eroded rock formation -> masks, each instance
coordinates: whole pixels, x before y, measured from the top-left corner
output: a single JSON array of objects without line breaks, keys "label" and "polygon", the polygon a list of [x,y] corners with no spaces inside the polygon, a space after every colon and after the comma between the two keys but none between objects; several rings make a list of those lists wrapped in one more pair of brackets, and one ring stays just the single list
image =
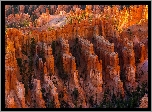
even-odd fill
[{"label": "eroded rock formation", "polygon": [[[40,6],[34,5],[27,6],[19,5],[19,14],[17,14],[12,6],[6,5],[5,8],[6,15],[5,50],[5,103],[7,108],[62,108],[66,107],[71,108],[90,108],[96,106],[100,106],[108,89],[111,91],[108,95],[109,100],[114,95],[118,97],[122,95],[124,99],[127,96],[126,92],[131,92],[135,90],[137,86],[148,83],[148,9],[147,5],[132,6],[127,7],[117,6],[112,6],[88,5],[87,4],[83,11],[79,5],[53,5],[49,6],[41,5]],[[140,107],[148,107],[144,105],[142,101]],[[25,14],[27,7],[29,12],[29,13]],[[9,10],[12,10],[12,14],[9,15]],[[148,91],[148,85],[144,88]],[[8,27],[16,27],[14,28],[6,28]],[[29,16],[30,13],[33,16]]]}]

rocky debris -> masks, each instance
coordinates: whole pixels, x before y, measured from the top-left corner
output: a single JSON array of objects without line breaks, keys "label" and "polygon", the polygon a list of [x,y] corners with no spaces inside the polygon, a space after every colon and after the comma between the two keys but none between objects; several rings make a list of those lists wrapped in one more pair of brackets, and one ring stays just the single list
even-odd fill
[{"label": "rocky debris", "polygon": [[[52,28],[52,27],[56,29],[57,27],[61,27],[65,25],[66,23],[66,16],[59,16],[61,15],[52,16],[50,15],[46,24],[44,26],[44,23],[41,23],[41,27],[38,29],[43,30],[44,30],[48,28]],[[41,18],[39,18],[40,20],[38,21],[41,21]],[[44,16],[45,16],[45,15],[44,14]],[[42,27],[42,25],[43,25],[43,26]]]},{"label": "rocky debris", "polygon": [[143,98],[142,96],[141,102],[139,108],[148,108],[148,97],[146,93]]},{"label": "rocky debris", "polygon": [[13,97],[12,97],[8,95],[8,96],[5,103],[6,103],[6,107],[9,108],[16,108],[16,104]]}]

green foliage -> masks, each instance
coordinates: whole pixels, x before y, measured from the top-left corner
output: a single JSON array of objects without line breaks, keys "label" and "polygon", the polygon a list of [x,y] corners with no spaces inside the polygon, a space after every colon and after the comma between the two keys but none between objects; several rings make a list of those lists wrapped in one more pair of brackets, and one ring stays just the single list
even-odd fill
[{"label": "green foliage", "polygon": [[36,21],[34,21],[33,24],[34,27],[36,27]]},{"label": "green foliage", "polygon": [[5,34],[6,36],[8,26],[6,24],[5,27]]},{"label": "green foliage", "polygon": [[21,58],[17,58],[17,62],[19,67],[22,67],[22,59]]},{"label": "green foliage", "polygon": [[35,64],[37,70],[39,66],[39,57],[36,57]]},{"label": "green foliage", "polygon": [[39,58],[42,58],[43,63],[46,62],[45,53],[44,48],[42,43],[41,49],[42,48],[38,54],[39,56],[40,57],[36,59],[36,64],[38,68],[38,64]]},{"label": "green foliage", "polygon": [[92,95],[89,99],[89,103],[93,106],[93,97]]},{"label": "green foliage", "polygon": [[62,80],[67,80],[68,78],[68,74],[64,71],[63,67],[62,56],[60,51],[58,54],[57,52],[57,56],[56,63],[55,63],[58,70],[59,70],[59,74],[60,78],[64,79]]},{"label": "green foliage", "polygon": [[68,103],[67,104],[64,100],[60,102],[61,106],[60,104],[60,108],[70,108],[69,104]]},{"label": "green foliage", "polygon": [[66,80],[68,78],[68,74],[65,72],[63,71],[65,70],[61,70],[64,72],[59,74],[61,75],[59,75],[62,79]]},{"label": "green foliage", "polygon": [[17,58],[17,62],[20,69],[20,73],[22,76],[23,73],[23,69],[24,67],[22,63],[22,59],[21,58]]},{"label": "green foliage", "polygon": [[36,47],[36,43],[34,38],[31,38],[30,49],[30,55],[33,56],[34,56],[36,51],[35,52]]},{"label": "green foliage", "polygon": [[48,27],[48,30],[51,31],[51,29],[52,28]]},{"label": "green foliage", "polygon": [[56,65],[58,69],[61,69],[62,64],[61,61],[62,61],[61,58],[61,54],[60,51],[57,55],[57,58]]},{"label": "green foliage", "polygon": [[76,37],[75,40],[74,44],[71,48],[71,50],[73,54],[76,58],[76,66],[79,67],[80,65],[80,60],[81,48],[78,43],[78,37]]},{"label": "green foliage", "polygon": [[48,106],[48,108],[55,108],[55,105],[53,100],[50,100]]},{"label": "green foliage", "polygon": [[109,18],[109,15],[105,15],[105,17],[108,21]]},{"label": "green foliage", "polygon": [[39,57],[40,59],[41,57],[44,62],[45,54],[44,47],[43,46],[43,42],[41,48],[43,49],[40,50]]},{"label": "green foliage", "polygon": [[124,75],[124,71],[122,69],[120,72],[120,78],[123,82],[124,81],[126,80],[126,76]]},{"label": "green foliage", "polygon": [[24,55],[28,56],[28,54],[26,50],[24,50],[24,46],[25,48],[26,46],[24,43],[23,48],[21,51]]},{"label": "green foliage", "polygon": [[8,25],[7,24],[7,28],[18,28],[16,23],[12,22],[14,23],[12,23]]},{"label": "green foliage", "polygon": [[24,65],[25,65],[25,61],[26,61],[28,60],[24,60],[22,64],[22,59],[21,58],[17,58],[17,62],[20,69],[20,74],[24,74],[26,69]]},{"label": "green foliage", "polygon": [[127,30],[130,36],[132,36],[132,33],[130,29]]},{"label": "green foliage", "polygon": [[77,45],[78,43],[78,38],[76,36],[76,40],[75,41]]},{"label": "green foliage", "polygon": [[33,23],[34,23],[37,18],[37,17],[34,13],[32,16],[31,14],[31,19]]},{"label": "green foliage", "polygon": [[127,9],[128,7],[129,9],[130,5],[125,5]]},{"label": "green foliage", "polygon": [[96,42],[95,41],[95,38],[93,36],[92,38],[92,43]]},{"label": "green foliage", "polygon": [[21,21],[23,20],[18,20],[20,21],[9,23],[11,24],[6,23],[7,25],[6,24],[7,28],[16,28],[25,27],[29,27],[29,22],[31,22],[27,20]]},{"label": "green foliage", "polygon": [[89,23],[93,22],[92,21],[93,15],[90,15],[89,18]]},{"label": "green foliage", "polygon": [[46,92],[45,89],[46,88],[42,88],[41,90],[42,94]]},{"label": "green foliage", "polygon": [[53,41],[51,46],[52,48],[52,53],[55,54],[56,41]]},{"label": "green foliage", "polygon": [[24,19],[23,26],[25,27],[29,26],[29,21],[25,20]]},{"label": "green foliage", "polygon": [[17,14],[19,10],[18,7],[19,9],[19,5],[13,5],[15,15],[16,14]]},{"label": "green foliage", "polygon": [[81,104],[79,108],[82,108],[82,106]]},{"label": "green foliage", "polygon": [[26,96],[28,93],[28,85],[26,81],[24,81],[25,94]]},{"label": "green foliage", "polygon": [[69,23],[72,24],[72,18],[70,18]]},{"label": "green foliage", "polygon": [[86,13],[85,11],[83,14],[82,12],[81,19],[85,19]]},{"label": "green foliage", "polygon": [[59,94],[59,98],[63,98],[64,96],[64,94],[62,90]]},{"label": "green foliage", "polygon": [[30,86],[29,86],[31,90],[32,88],[32,83],[31,82],[34,72],[33,66],[34,66],[33,58],[35,54],[35,50],[36,46],[35,40],[36,39],[32,38],[30,40],[30,53],[28,57],[29,58],[28,69],[27,76],[26,76]]},{"label": "green foliage", "polygon": [[[138,86],[135,91],[130,93],[128,92],[125,99],[121,98],[121,94],[120,97],[116,97],[113,93],[112,98],[112,99],[107,101],[106,99],[108,94],[110,94],[106,91],[104,94],[103,101],[101,103],[99,107],[100,108],[135,108],[139,107],[140,100],[144,95],[147,91],[146,91],[145,87],[148,86],[144,83],[143,82],[142,87],[140,87]],[[118,94],[120,94],[119,92]]]},{"label": "green foliage", "polygon": [[33,64],[33,57],[31,56],[29,56],[29,67],[32,68]]},{"label": "green foliage", "polygon": [[78,95],[78,91],[77,88],[74,88],[73,94],[74,96],[75,101],[77,99],[79,94]]},{"label": "green foliage", "polygon": [[22,81],[24,85],[25,91],[25,95],[29,94],[28,93],[28,84],[27,80],[28,76],[28,73],[24,72],[26,71],[25,63],[26,65],[27,61],[28,60],[24,60],[23,63],[21,58],[17,58],[17,62],[20,69],[20,73],[22,76]]}]

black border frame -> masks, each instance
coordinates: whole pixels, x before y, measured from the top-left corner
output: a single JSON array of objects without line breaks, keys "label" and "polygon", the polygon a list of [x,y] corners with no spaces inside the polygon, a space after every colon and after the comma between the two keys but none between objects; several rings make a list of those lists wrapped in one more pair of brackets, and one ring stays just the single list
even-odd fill
[{"label": "black border frame", "polygon": [[113,109],[107,108],[71,108],[65,109],[67,108],[50,108],[52,109],[46,108],[47,109],[39,108],[5,108],[5,71],[5,21],[5,5],[36,5],[41,4],[60,5],[58,4],[63,5],[84,5],[121,5],[148,5],[148,42],[149,51],[148,56],[148,62],[151,62],[151,1],[1,1],[1,8],[2,16],[1,14],[2,20],[1,19],[2,28],[1,26],[2,32],[1,36],[2,42],[1,41],[2,55],[2,66],[1,71],[2,69],[2,73],[1,78],[2,76],[1,83],[1,89],[2,87],[1,96],[2,100],[1,101],[1,110],[4,111],[41,111],[79,111],[77,110],[86,111],[123,111],[151,111],[151,63],[148,63],[148,69],[150,70],[148,73],[148,89],[149,87],[148,96],[148,108],[144,109],[144,108],[123,108],[117,108]]}]

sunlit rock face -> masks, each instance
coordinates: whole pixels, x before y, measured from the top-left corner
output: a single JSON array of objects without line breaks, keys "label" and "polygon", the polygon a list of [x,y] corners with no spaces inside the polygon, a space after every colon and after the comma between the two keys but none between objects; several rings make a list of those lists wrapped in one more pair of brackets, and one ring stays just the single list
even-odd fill
[{"label": "sunlit rock face", "polygon": [[75,59],[72,55],[69,50],[69,47],[68,40],[60,39],[59,42],[60,42],[60,46],[62,54],[62,64],[64,73],[66,73],[68,75],[69,79],[67,89],[68,90],[72,93],[74,91],[75,87],[78,91],[79,97],[78,95],[78,100],[76,101],[77,105],[79,105],[80,107],[80,104],[83,108],[87,108],[88,106],[86,100],[85,92],[84,91],[82,87],[82,85],[80,85],[79,77],[78,72],[78,70],[76,70],[76,66]]},{"label": "sunlit rock face", "polygon": [[139,108],[148,108],[148,97],[146,93],[143,98],[142,96],[142,99],[139,101],[141,102]]},{"label": "sunlit rock face", "polygon": [[36,108],[45,108],[46,106],[45,105],[44,98],[43,100],[41,89],[40,80],[34,79],[33,86],[34,84],[33,91],[33,101],[34,99],[37,105],[36,104]]},{"label": "sunlit rock face", "polygon": [[[82,70],[86,69],[86,71],[81,71],[83,72],[82,76],[86,82],[84,82],[84,90],[86,91],[86,95],[92,97],[90,96],[94,96],[93,98],[93,102],[99,104],[99,100],[101,100],[99,97],[101,94],[102,96],[102,82],[103,84],[102,77],[102,61],[98,59],[98,57],[99,56],[95,55],[93,48],[93,44],[89,43],[91,42],[85,39],[80,39],[79,38],[78,43],[81,47],[80,55],[84,61],[84,63],[79,62],[81,63],[79,64],[83,67]],[[90,94],[89,91],[92,91]],[[86,68],[85,66],[84,64],[86,64]],[[87,87],[90,86],[90,88]],[[96,97],[95,95],[96,93]],[[97,98],[98,100],[96,100]],[[91,75],[88,75],[89,74]]]},{"label": "sunlit rock face", "polygon": [[[128,98],[128,93],[136,92],[137,87],[141,87],[145,84],[144,90],[148,91],[148,5],[133,5],[127,6],[111,5],[113,6],[105,5],[28,5],[20,5],[16,6],[10,5],[6,5],[5,8],[5,52],[5,107],[8,108],[81,108],[88,108],[97,107],[109,100],[111,102],[113,95],[124,100]],[[138,107],[143,108],[148,108],[148,103],[147,96],[142,96],[141,101],[137,100]],[[108,90],[109,92],[106,98],[104,97]]]},{"label": "sunlit rock face", "polygon": [[[5,95],[6,101],[8,100],[8,102],[6,102],[6,104],[8,107],[9,108],[26,108],[25,99],[25,93],[24,84],[18,81],[17,75],[18,77],[19,68],[17,64],[17,62],[15,52],[15,46],[13,41],[8,38],[7,39],[7,47],[5,53],[6,51],[5,60],[5,64],[6,62],[5,69],[5,74],[6,72],[5,79],[5,84],[6,88],[5,92],[6,96]],[[18,105],[18,102],[20,102],[20,105]]]}]

